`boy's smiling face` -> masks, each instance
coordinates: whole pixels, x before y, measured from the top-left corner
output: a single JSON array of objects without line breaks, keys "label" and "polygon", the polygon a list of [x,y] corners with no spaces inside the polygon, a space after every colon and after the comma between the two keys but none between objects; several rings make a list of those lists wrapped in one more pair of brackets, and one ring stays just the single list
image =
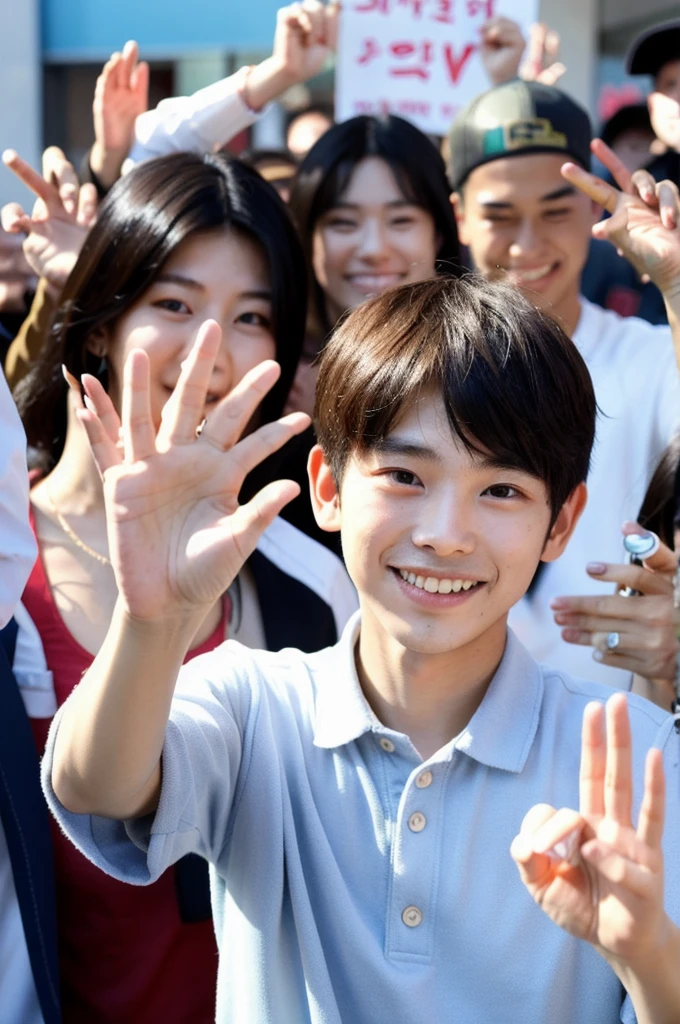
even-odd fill
[{"label": "boy's smiling face", "polygon": [[469,452],[453,437],[441,396],[429,393],[407,407],[382,446],[364,453],[353,452],[344,470],[339,496],[319,448],[310,459],[313,493],[320,525],[327,529],[341,529],[346,567],[359,592],[362,614],[362,632],[376,630],[407,650],[424,655],[437,655],[464,648],[484,635],[497,638],[503,647],[507,611],[525,594],[540,559],[553,560],[563,551],[585,502],[585,485],[579,486],[565,504],[552,528],[549,498],[544,482],[524,471],[504,468]]}]

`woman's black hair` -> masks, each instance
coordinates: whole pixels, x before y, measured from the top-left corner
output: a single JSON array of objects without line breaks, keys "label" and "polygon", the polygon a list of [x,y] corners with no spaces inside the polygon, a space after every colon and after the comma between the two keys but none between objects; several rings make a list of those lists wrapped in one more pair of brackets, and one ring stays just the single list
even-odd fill
[{"label": "woman's black hair", "polygon": [[680,523],[680,435],[676,435],[666,448],[651,480],[638,515],[640,525],[656,533],[671,550],[675,549],[674,539],[675,529]]},{"label": "woman's black hair", "polygon": [[403,194],[432,216],[440,243],[436,258],[437,271],[457,276],[461,273],[460,251],[455,220],[449,197],[450,192],[444,161],[433,143],[410,122],[393,115],[381,117],[362,115],[332,126],[315,144],[300,164],[291,189],[289,206],[301,234],[310,270],[310,296],[317,329],[325,338],[334,325],[329,323],[322,290],[311,272],[311,252],[313,231],[320,217],[335,205],[348,184],[357,164],[369,157],[379,157],[389,165]]},{"label": "woman's black hair", "polygon": [[100,361],[88,349],[88,339],[101,328],[113,326],[151,284],[177,246],[195,232],[229,227],[241,236],[256,241],[267,258],[271,287],[276,358],[281,366],[281,378],[260,405],[264,423],[281,415],[300,357],[306,321],[306,271],[303,251],[290,215],[274,189],[251,168],[226,154],[177,153],[142,163],[120,179],[106,197],[64,289],[49,339],[38,362],[20,383],[15,394],[30,446],[39,451],[48,470],[60,457],[64,445],[67,422],[67,387],[60,368],[62,363],[79,379],[84,372],[97,373]]}]

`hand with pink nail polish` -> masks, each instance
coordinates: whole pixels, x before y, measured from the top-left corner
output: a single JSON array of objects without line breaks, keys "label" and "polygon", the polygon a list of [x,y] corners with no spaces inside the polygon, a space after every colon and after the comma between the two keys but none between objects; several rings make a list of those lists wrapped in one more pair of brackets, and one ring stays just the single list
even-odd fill
[{"label": "hand with pink nail polish", "polygon": [[576,937],[590,942],[610,964],[634,999],[639,1021],[680,1020],[680,985],[670,976],[665,990],[662,976],[659,991],[673,990],[669,1002],[662,1005],[678,1011],[678,1017],[640,1013],[648,1006],[642,994],[636,1004],[636,994],[655,979],[665,964],[677,965],[680,951],[680,931],[664,911],[664,870],[661,844],[664,824],[665,788],[662,756],[659,750],[648,751],[643,798],[637,825],[631,820],[633,795],[631,734],[625,694],[616,693],[604,707],[598,702],[588,704],[583,714],[579,809],[556,809],[546,804],[535,805],[527,814],[510,850],[521,878],[535,901],[555,923]]}]

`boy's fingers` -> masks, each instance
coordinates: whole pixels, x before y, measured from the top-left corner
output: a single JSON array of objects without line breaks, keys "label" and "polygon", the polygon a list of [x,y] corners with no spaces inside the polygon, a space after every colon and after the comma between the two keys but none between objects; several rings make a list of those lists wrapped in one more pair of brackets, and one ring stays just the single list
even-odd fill
[{"label": "boy's fingers", "polygon": [[204,418],[205,405],[217,355],[220,347],[222,335],[219,325],[211,320],[202,324],[198,331],[193,345],[182,365],[180,375],[172,394],[164,406],[158,438],[159,447],[163,448],[171,444],[185,444],[195,441],[197,431]]},{"label": "boy's fingers", "polygon": [[539,854],[546,854],[554,860],[569,860],[570,839],[575,835],[580,835],[586,823],[584,818],[579,812],[569,808],[563,808],[557,811],[534,832],[532,842],[534,851]]},{"label": "boy's fingers", "polygon": [[657,192],[660,214],[663,225],[670,230],[674,230],[677,226],[680,219],[680,215],[677,185],[673,182],[668,180],[664,180],[657,185]]},{"label": "boy's fingers", "polygon": [[46,205],[53,204],[58,201],[58,194],[55,188],[49,183],[13,150],[9,149],[3,152],[2,157],[3,163],[36,195],[44,201]]},{"label": "boy's fingers", "polygon": [[604,789],[605,815],[625,827],[631,827],[632,782],[632,743],[626,696],[619,693],[609,698],[606,704],[606,769]]},{"label": "boy's fingers", "polygon": [[617,207],[621,193],[603,180],[593,175],[574,163],[569,162],[562,165],[561,172],[563,177],[599,205],[605,208],[608,212],[613,214]]},{"label": "boy's fingers", "polygon": [[587,819],[600,818],[604,815],[605,806],[604,799],[604,783],[606,766],[605,719],[603,706],[597,702],[591,702],[585,707],[583,717],[580,772],[579,781],[579,806],[581,814]]},{"label": "boy's fingers", "polygon": [[656,181],[648,171],[642,169],[634,172],[632,176],[631,181],[633,191],[638,193],[645,203],[652,208],[658,208],[658,202],[656,186]]},{"label": "boy's fingers", "polygon": [[148,104],[149,73],[149,64],[142,60],[135,68],[132,73],[131,86],[133,90],[143,101],[145,110]]},{"label": "boy's fingers", "polygon": [[649,897],[652,877],[649,869],[623,856],[603,842],[596,839],[583,844],[580,855],[590,864],[611,884],[627,890],[639,897]]},{"label": "boy's fingers", "polygon": [[138,58],[138,45],[135,41],[131,40],[125,43],[122,53],[121,68],[121,76],[122,84],[131,88],[131,77]]},{"label": "boy's fingers", "polygon": [[126,360],[124,370],[122,425],[125,456],[125,461],[130,463],[147,458],[156,452],[155,435],[151,414],[149,390],[149,360],[145,351],[137,349],[131,351]]},{"label": "boy's fingers", "polygon": [[641,806],[637,831],[638,838],[648,846],[660,850],[663,835],[665,811],[665,782],[662,752],[657,749],[651,749],[647,755],[645,769],[645,780],[643,800]]},{"label": "boy's fingers", "polygon": [[591,142],[591,150],[597,158],[610,172],[622,192],[630,194],[633,190],[632,181],[632,175],[623,162],[603,140],[596,138]]}]

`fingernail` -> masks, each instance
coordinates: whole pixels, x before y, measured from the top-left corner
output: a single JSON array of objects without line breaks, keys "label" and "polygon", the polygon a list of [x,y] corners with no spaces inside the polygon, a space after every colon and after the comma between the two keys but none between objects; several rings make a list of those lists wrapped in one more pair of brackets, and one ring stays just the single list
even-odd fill
[{"label": "fingernail", "polygon": [[589,574],[596,575],[600,575],[605,573],[607,569],[607,565],[605,563],[597,562],[591,562],[586,565],[586,570]]},{"label": "fingernail", "polygon": [[556,597],[551,599],[549,603],[549,607],[554,610],[569,608],[569,599],[561,597]]},{"label": "fingernail", "polygon": [[85,405],[87,409],[96,414],[96,409],[94,404],[89,396],[85,395],[83,399]]},{"label": "fingernail", "polygon": [[595,649],[592,653],[592,658],[597,662],[601,662],[604,656],[602,651]]}]

